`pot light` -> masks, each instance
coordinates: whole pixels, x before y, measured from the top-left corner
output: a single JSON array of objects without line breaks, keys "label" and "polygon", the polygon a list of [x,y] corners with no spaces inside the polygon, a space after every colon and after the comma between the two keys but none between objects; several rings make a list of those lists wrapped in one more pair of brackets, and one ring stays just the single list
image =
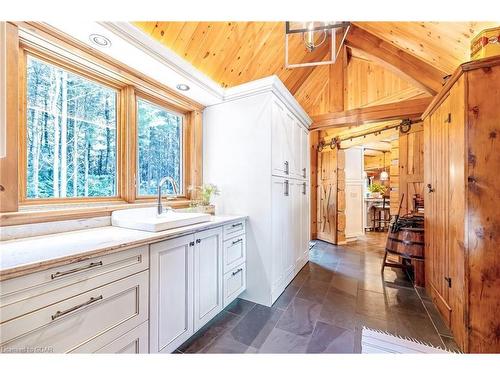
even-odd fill
[{"label": "pot light", "polygon": [[183,91],[187,91],[191,88],[188,85],[184,84],[179,84],[175,87],[179,90]]},{"label": "pot light", "polygon": [[111,45],[111,41],[106,37],[102,35],[98,34],[92,34],[88,37],[91,42],[99,47],[109,48]]}]

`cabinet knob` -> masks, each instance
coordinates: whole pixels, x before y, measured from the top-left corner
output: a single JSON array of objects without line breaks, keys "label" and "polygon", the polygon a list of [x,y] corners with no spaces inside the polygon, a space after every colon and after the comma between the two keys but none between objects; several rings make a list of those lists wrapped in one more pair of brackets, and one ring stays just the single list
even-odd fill
[{"label": "cabinet knob", "polygon": [[196,239],[196,243],[198,244],[201,243],[201,239]]},{"label": "cabinet knob", "polygon": [[195,242],[194,244],[194,241],[193,241],[189,243],[189,246],[192,246],[190,247],[194,246]]},{"label": "cabinet knob", "polygon": [[431,193],[435,191],[434,187],[433,189],[431,184],[427,184],[428,192],[429,193]]}]

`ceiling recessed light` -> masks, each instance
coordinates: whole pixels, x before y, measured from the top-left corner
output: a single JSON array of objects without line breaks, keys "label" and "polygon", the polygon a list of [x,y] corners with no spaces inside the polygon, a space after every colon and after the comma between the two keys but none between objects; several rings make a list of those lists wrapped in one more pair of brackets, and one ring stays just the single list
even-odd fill
[{"label": "ceiling recessed light", "polygon": [[191,88],[188,85],[184,84],[179,84],[175,87],[179,90],[183,91],[187,91]]},{"label": "ceiling recessed light", "polygon": [[111,46],[111,41],[106,37],[102,35],[98,34],[92,34],[89,36],[89,40],[94,44],[100,47],[104,47],[107,48]]}]

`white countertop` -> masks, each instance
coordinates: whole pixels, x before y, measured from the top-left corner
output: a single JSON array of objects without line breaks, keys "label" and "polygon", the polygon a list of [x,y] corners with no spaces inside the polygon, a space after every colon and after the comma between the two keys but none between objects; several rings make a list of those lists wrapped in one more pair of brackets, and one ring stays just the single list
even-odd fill
[{"label": "white countertop", "polygon": [[132,247],[155,242],[178,236],[192,233],[231,222],[248,218],[244,216],[213,216],[210,221],[159,232],[148,232],[111,226],[66,232],[0,242],[0,281],[11,278],[53,267],[71,263],[82,259],[123,250]]}]

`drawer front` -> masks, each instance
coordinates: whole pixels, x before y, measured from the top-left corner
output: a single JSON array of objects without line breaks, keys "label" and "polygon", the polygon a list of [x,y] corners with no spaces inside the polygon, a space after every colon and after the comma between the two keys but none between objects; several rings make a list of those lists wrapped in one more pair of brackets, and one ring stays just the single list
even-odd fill
[{"label": "drawer front", "polygon": [[30,313],[0,324],[0,347],[15,351],[24,348],[42,348],[57,353],[77,351],[82,345],[86,345],[90,353],[92,347],[99,348],[112,341],[148,319],[148,287],[149,275],[147,270],[134,275],[80,294]]},{"label": "drawer front", "polygon": [[224,265],[224,273],[225,273],[242,263],[244,263],[246,259],[246,237],[244,234],[225,241],[223,245],[224,253],[223,259]]},{"label": "drawer front", "polygon": [[2,281],[0,291],[0,315],[3,322],[31,312],[74,296],[81,293],[115,281],[141,271],[148,269],[149,265],[149,253],[147,245],[96,258],[92,258],[67,265],[31,274],[21,277]]},{"label": "drawer front", "polygon": [[239,236],[245,233],[245,220],[240,220],[242,221],[235,222],[228,224],[224,225],[223,230],[223,236],[224,240],[238,236]]},{"label": "drawer front", "polygon": [[148,320],[137,327],[126,333],[98,350],[94,351],[94,353],[119,354],[144,354],[149,352],[148,348],[149,344],[148,325]]},{"label": "drawer front", "polygon": [[246,264],[242,264],[224,275],[224,308],[228,305],[242,293],[246,288]]}]

